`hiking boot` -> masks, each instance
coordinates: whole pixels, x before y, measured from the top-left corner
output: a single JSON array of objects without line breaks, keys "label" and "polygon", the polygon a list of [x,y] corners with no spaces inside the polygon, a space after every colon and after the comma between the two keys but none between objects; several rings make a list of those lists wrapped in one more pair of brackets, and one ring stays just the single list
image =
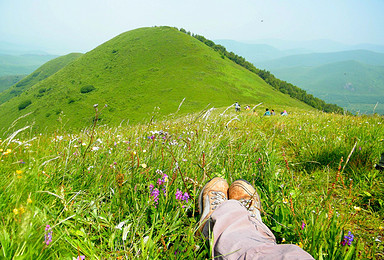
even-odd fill
[{"label": "hiking boot", "polygon": [[201,214],[201,218],[199,222],[199,228],[201,232],[210,216],[217,207],[227,200],[227,196],[228,190],[229,185],[225,179],[219,177],[215,177],[205,184],[200,193],[199,198],[199,213]]},{"label": "hiking boot", "polygon": [[246,207],[246,208],[250,213],[251,217],[255,218],[262,222],[261,215],[260,216],[261,204],[260,199],[258,194],[255,188],[247,181],[243,179],[239,179],[232,183],[228,191],[229,197],[229,199],[232,199],[237,200]]},{"label": "hiking boot", "polygon": [[378,171],[383,171],[384,169],[384,153],[382,153],[381,156],[381,158],[378,164],[375,164],[375,169],[380,170]]}]

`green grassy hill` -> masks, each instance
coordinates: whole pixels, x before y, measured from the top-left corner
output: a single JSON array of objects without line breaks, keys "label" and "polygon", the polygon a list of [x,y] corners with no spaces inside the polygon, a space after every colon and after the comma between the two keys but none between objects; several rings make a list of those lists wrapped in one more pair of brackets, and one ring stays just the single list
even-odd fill
[{"label": "green grassy hill", "polygon": [[1,76],[0,79],[0,93],[15,84],[27,75],[9,75],[7,76]]},{"label": "green grassy hill", "polygon": [[28,90],[34,85],[47,78],[55,73],[76,59],[83,54],[77,53],[72,53],[67,55],[62,56],[49,61],[40,67],[32,73],[13,86],[9,88],[0,94],[0,104],[1,104],[19,95],[24,91]]},{"label": "green grassy hill", "polygon": [[384,66],[377,66],[365,64],[355,61],[344,61],[313,67],[301,67],[301,66],[289,68],[275,69],[274,72],[277,77],[288,81],[304,89],[318,97],[330,103],[335,103],[344,108],[352,112],[368,113],[372,113],[377,102],[379,103],[374,111],[384,115]]},{"label": "green grassy hill", "polygon": [[185,98],[179,113],[199,111],[208,106],[220,107],[232,105],[236,100],[242,104],[255,104],[261,102],[267,104],[311,109],[308,105],[293,99],[267,85],[261,78],[238,65],[194,38],[173,28],[167,27],[155,27],[138,29],[121,34],[80,57],[53,75],[36,84],[18,96],[11,99],[0,106],[0,116],[6,128],[17,118],[28,113],[33,113],[19,121],[20,125],[34,121],[39,129],[56,128],[59,120],[68,127],[82,127],[92,124],[95,114],[93,104],[108,105],[101,114],[102,123],[117,125],[124,120],[136,122],[150,117],[156,107],[160,114],[167,115],[178,110],[181,101]]}]

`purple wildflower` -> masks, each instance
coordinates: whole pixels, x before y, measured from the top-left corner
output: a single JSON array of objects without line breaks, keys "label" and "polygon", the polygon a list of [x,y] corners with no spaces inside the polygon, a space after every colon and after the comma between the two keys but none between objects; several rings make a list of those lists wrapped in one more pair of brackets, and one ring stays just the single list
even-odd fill
[{"label": "purple wildflower", "polygon": [[76,260],[84,260],[85,258],[85,256],[83,255],[81,255],[77,257]]},{"label": "purple wildflower", "polygon": [[[175,197],[176,199],[181,201],[181,202],[185,201],[183,202],[188,203],[188,199],[190,198],[187,192],[186,191],[183,195],[182,190],[181,192],[178,188],[175,194]],[[184,208],[185,206],[186,205],[181,206]]]},{"label": "purple wildflower", "polygon": [[163,173],[163,175],[161,179],[160,177],[157,181],[157,183],[159,186],[163,184],[167,181],[168,176],[167,175]]},{"label": "purple wildflower", "polygon": [[179,190],[177,189],[176,193],[175,194],[176,199],[178,200],[182,200],[183,196],[183,193]]},{"label": "purple wildflower", "polygon": [[304,221],[303,220],[301,227],[302,231],[306,226],[306,225]]},{"label": "purple wildflower", "polygon": [[155,203],[158,204],[159,195],[160,193],[158,189],[156,188],[152,190],[150,195],[152,196]]},{"label": "purple wildflower", "polygon": [[188,203],[189,196],[187,192],[185,192],[182,198],[182,200],[186,201],[184,202],[187,203]]},{"label": "purple wildflower", "polygon": [[346,245],[350,246],[354,240],[354,236],[351,232],[350,230],[348,233],[348,235],[345,235],[343,241],[340,243],[344,246]]},{"label": "purple wildflower", "polygon": [[51,229],[50,225],[46,225],[45,231],[46,231],[44,238],[45,238],[44,243],[48,246],[52,241],[52,231],[50,231]]}]

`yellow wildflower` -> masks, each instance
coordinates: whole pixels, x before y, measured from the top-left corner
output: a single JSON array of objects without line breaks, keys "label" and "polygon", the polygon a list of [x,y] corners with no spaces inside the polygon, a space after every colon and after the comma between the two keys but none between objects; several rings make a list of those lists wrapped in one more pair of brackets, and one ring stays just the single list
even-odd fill
[{"label": "yellow wildflower", "polygon": [[20,206],[19,211],[20,214],[22,214],[26,211],[25,210],[23,206]]},{"label": "yellow wildflower", "polygon": [[27,201],[28,204],[32,203],[32,202],[31,198],[28,198]]},{"label": "yellow wildflower", "polygon": [[24,171],[20,170],[16,170],[17,175],[18,174],[20,174]]},{"label": "yellow wildflower", "polygon": [[16,207],[14,210],[13,208],[13,212],[16,216],[19,212],[17,208]]},{"label": "yellow wildflower", "polygon": [[11,153],[13,151],[11,149],[7,149],[3,154],[3,155],[7,155]]},{"label": "yellow wildflower", "polygon": [[142,169],[143,168],[147,168],[147,166],[144,162],[143,164],[141,164]]},{"label": "yellow wildflower", "polygon": [[282,243],[286,242],[286,239],[284,238],[282,238]]},{"label": "yellow wildflower", "polygon": [[384,228],[384,226],[380,226],[379,229],[379,230],[383,230]]},{"label": "yellow wildflower", "polygon": [[297,243],[299,244],[295,244],[297,245],[301,248],[303,248],[303,246],[302,242]]},{"label": "yellow wildflower", "polygon": [[284,197],[282,202],[285,204],[289,203],[287,202],[289,201],[285,198]]},{"label": "yellow wildflower", "polygon": [[356,206],[354,206],[354,210],[357,212],[361,211],[361,208]]},{"label": "yellow wildflower", "polygon": [[0,149],[0,152],[3,152],[3,149]]}]

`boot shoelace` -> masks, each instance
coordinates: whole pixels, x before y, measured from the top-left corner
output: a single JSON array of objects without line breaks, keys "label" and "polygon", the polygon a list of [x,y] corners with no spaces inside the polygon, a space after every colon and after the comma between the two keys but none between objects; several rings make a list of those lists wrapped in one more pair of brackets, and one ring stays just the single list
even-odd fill
[{"label": "boot shoelace", "polygon": [[[252,204],[252,199],[243,199],[239,200],[243,205],[244,206],[245,206],[247,210],[251,213],[251,217],[256,217],[255,213],[254,215],[255,206],[253,205]],[[257,210],[257,207],[256,208]]]},{"label": "boot shoelace", "polygon": [[226,200],[226,197],[223,192],[217,191],[212,191],[211,193],[216,196],[214,196],[210,198],[214,201],[211,203],[212,207],[213,205],[212,210],[214,210]]}]

